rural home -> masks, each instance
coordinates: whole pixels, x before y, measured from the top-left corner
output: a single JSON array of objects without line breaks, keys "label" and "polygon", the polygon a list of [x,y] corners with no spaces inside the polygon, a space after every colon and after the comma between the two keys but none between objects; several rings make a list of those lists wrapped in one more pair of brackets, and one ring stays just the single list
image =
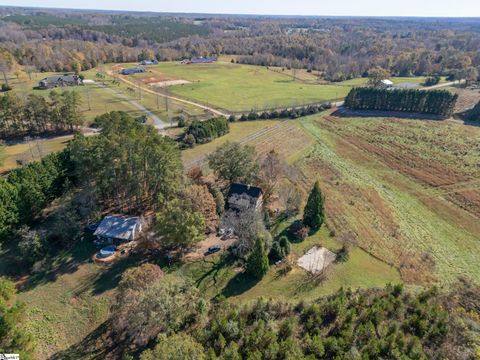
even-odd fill
[{"label": "rural home", "polygon": [[227,198],[227,204],[229,208],[238,210],[243,209],[250,207],[254,207],[256,211],[260,210],[263,203],[263,194],[260,188],[248,185],[233,183],[230,188]]},{"label": "rural home", "polygon": [[108,215],[99,224],[93,235],[97,237],[97,239],[102,240],[108,243],[123,243],[133,241],[137,239],[142,231],[143,223],[143,219],[139,217],[128,217],[120,215]]},{"label": "rural home", "polygon": [[213,57],[195,57],[193,58],[189,59],[191,60],[186,59],[181,62],[181,64],[205,64],[212,63],[217,61],[217,58]]},{"label": "rural home", "polygon": [[392,81],[388,79],[383,79],[385,80],[381,80],[381,86],[384,88],[392,88],[394,85]]},{"label": "rural home", "polygon": [[82,85],[83,83],[82,79],[78,75],[72,74],[67,74],[61,75],[50,76],[40,80],[38,87],[40,89],[51,89],[56,87],[75,86]]}]

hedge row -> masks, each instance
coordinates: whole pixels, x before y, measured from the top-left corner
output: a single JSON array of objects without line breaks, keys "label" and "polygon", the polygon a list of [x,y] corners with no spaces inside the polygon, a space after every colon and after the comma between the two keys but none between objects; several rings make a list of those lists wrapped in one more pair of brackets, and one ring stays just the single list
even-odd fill
[{"label": "hedge row", "polygon": [[366,88],[353,88],[345,99],[345,107],[355,110],[375,110],[388,111],[409,112],[431,114],[445,116],[450,116],[453,112],[458,96],[446,90],[430,90],[432,91],[405,89],[388,89]]},{"label": "hedge row", "polygon": [[[298,108],[286,109],[280,111],[274,110],[274,111],[258,113],[253,111],[248,114],[244,114],[240,116],[238,120],[243,121],[250,121],[262,119],[277,119],[282,118],[284,119],[289,118],[294,119],[300,117],[311,115],[333,107],[328,102],[327,104],[315,105],[311,105],[303,107]],[[229,119],[230,122],[236,121],[237,119],[233,114]]]},{"label": "hedge row", "polygon": [[185,144],[192,146],[195,144],[200,144],[205,143],[211,141],[215,138],[225,135],[229,132],[229,125],[227,119],[224,117],[217,117],[202,121],[195,120],[189,125],[185,133],[184,140]]}]

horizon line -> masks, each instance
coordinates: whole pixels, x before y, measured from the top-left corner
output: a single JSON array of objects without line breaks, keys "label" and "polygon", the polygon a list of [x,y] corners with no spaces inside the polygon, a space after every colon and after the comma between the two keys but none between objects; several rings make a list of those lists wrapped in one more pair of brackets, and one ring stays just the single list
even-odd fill
[{"label": "horizon line", "polygon": [[332,15],[324,14],[308,15],[296,14],[248,13],[230,13],[226,12],[222,13],[196,12],[189,12],[177,11],[165,12],[153,10],[134,10],[122,9],[78,8],[61,7],[35,6],[24,6],[4,4],[0,4],[0,8],[38,9],[55,10],[90,11],[88,12],[100,11],[105,12],[112,11],[131,13],[142,13],[176,15],[189,15],[224,16],[241,16],[264,17],[306,18],[378,18],[407,19],[411,18],[424,19],[476,19],[480,20],[480,16],[454,16],[432,15],[360,15]]}]

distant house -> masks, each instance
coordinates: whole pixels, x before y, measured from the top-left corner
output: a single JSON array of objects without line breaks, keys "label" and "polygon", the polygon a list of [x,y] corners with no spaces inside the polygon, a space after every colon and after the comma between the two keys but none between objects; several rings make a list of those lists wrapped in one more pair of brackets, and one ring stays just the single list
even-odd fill
[{"label": "distant house", "polygon": [[159,63],[156,59],[152,59],[154,60],[142,60],[140,63],[140,65],[146,66],[151,65],[155,65]]},{"label": "distant house", "polygon": [[212,63],[217,61],[217,58],[215,57],[194,57],[189,60],[187,59],[182,61],[181,63],[184,64],[205,64]]},{"label": "distant house", "polygon": [[128,69],[122,69],[120,72],[121,75],[129,75],[137,73],[144,73],[145,71],[145,69],[141,68],[132,68]]},{"label": "distant house", "polygon": [[230,188],[227,198],[227,204],[230,209],[241,210],[250,207],[254,207],[256,211],[260,210],[263,204],[263,194],[260,188],[248,185],[233,183]]},{"label": "distant house", "polygon": [[65,74],[63,75],[58,75],[50,76],[40,80],[38,87],[40,89],[51,89],[57,87],[76,86],[84,84],[82,80],[78,75],[74,74]]},{"label": "distant house", "polygon": [[395,85],[394,84],[391,80],[387,79],[383,79],[385,80],[381,80],[380,85],[381,83],[381,87],[386,88],[391,88]]},{"label": "distant house", "polygon": [[102,240],[108,243],[121,243],[133,241],[137,239],[142,231],[143,223],[143,219],[139,217],[128,217],[120,215],[109,215],[102,220],[95,231],[93,235],[97,237],[97,239]]}]

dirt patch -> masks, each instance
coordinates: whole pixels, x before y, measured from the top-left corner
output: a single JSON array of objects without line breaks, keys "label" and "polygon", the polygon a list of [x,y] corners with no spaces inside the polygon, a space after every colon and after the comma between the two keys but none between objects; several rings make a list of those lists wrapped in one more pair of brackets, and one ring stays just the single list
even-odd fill
[{"label": "dirt patch", "polygon": [[149,85],[162,88],[171,86],[187,84],[191,83],[190,81],[184,80],[168,80],[164,81],[156,82],[149,83]]},{"label": "dirt patch", "polygon": [[205,257],[205,253],[207,252],[209,247],[216,245],[220,246],[223,251],[227,249],[233,245],[235,241],[234,239],[225,240],[221,240],[217,235],[211,235],[204,240],[200,242],[184,256],[184,260],[188,260],[189,261],[201,259]]},{"label": "dirt patch", "polygon": [[321,247],[315,247],[310,249],[307,253],[298,259],[297,264],[304,269],[309,272],[313,274],[317,274],[323,272],[336,258],[336,254],[325,248]]}]

